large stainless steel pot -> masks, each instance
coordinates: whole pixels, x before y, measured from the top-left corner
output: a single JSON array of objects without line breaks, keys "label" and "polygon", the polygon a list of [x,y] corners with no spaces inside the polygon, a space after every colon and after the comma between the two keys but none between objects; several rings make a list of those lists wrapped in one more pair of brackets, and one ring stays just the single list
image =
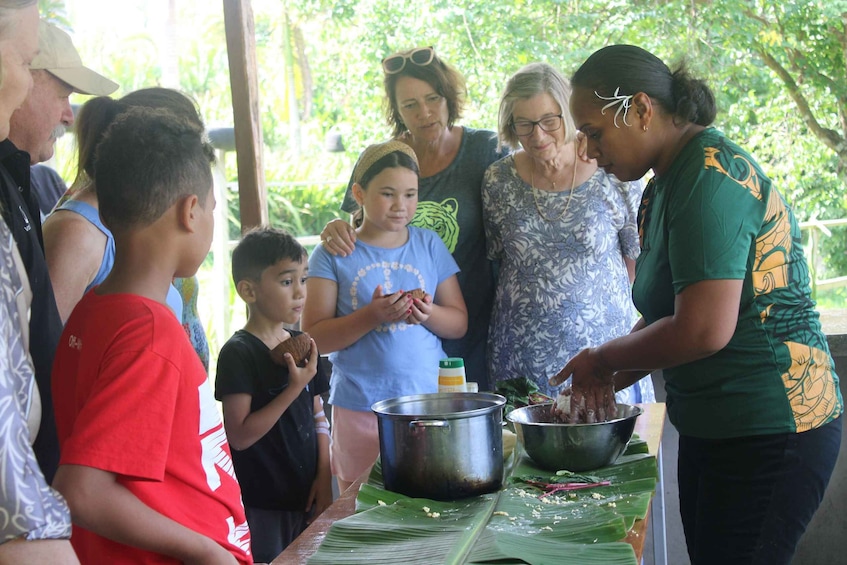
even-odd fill
[{"label": "large stainless steel pot", "polygon": [[502,417],[505,397],[490,393],[441,393],[407,396],[381,401],[372,405],[372,410],[377,414],[383,479],[386,489],[414,497],[442,500],[451,500],[498,490],[502,486],[503,474]]}]

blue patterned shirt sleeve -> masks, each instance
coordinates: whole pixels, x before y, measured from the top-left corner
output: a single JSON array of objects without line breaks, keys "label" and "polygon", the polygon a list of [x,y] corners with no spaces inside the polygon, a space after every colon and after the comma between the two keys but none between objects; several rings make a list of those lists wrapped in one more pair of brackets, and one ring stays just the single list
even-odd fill
[{"label": "blue patterned shirt sleeve", "polygon": [[637,214],[640,204],[644,188],[644,183],[640,180],[636,181],[619,183],[624,198],[625,216],[625,223],[619,234],[621,247],[624,257],[634,260],[640,255],[640,244],[637,225]]}]

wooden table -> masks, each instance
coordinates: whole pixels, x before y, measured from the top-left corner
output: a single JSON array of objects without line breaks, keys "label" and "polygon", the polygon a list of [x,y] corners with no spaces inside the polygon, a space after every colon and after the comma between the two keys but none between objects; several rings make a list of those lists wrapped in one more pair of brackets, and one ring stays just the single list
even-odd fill
[{"label": "wooden table", "polygon": [[[349,516],[355,512],[355,503],[360,485],[368,479],[370,469],[355,482],[290,545],[273,561],[271,565],[298,565],[306,563],[307,559],[316,552],[332,524],[336,521]],[[665,405],[661,403],[638,405],[644,408],[644,412],[636,421],[635,432],[647,442],[650,453],[656,455],[659,451],[665,416]],[[648,517],[643,520],[637,520],[625,539],[633,547],[640,563],[646,537]]]}]

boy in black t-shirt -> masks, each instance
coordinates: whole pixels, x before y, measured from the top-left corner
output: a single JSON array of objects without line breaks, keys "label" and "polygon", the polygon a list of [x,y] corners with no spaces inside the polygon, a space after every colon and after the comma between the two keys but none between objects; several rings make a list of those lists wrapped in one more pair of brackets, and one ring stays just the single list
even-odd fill
[{"label": "boy in black t-shirt", "polygon": [[328,372],[312,339],[307,364],[299,368],[289,352],[285,354],[286,366],[275,363],[270,353],[277,345],[302,333],[285,329],[283,324],[294,324],[299,320],[306,297],[307,252],[293,237],[281,230],[265,227],[248,232],[232,253],[232,273],[238,295],[248,304],[248,320],[243,329],[236,332],[221,349],[217,365],[216,398],[222,401],[225,426],[252,536],[252,552],[256,562],[270,562],[305,529],[311,518],[321,513],[332,501],[329,455],[329,427],[323,411],[321,395],[329,389]]}]

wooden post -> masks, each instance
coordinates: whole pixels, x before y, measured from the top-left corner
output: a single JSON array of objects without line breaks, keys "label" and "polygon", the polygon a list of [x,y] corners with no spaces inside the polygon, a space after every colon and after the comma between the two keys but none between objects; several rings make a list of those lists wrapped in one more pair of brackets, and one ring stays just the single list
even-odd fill
[{"label": "wooden post", "polygon": [[263,142],[259,112],[258,89],[254,23],[250,0],[223,0],[233,109],[236,147],[241,225],[242,233],[250,228],[268,223],[267,199],[263,169]]}]

